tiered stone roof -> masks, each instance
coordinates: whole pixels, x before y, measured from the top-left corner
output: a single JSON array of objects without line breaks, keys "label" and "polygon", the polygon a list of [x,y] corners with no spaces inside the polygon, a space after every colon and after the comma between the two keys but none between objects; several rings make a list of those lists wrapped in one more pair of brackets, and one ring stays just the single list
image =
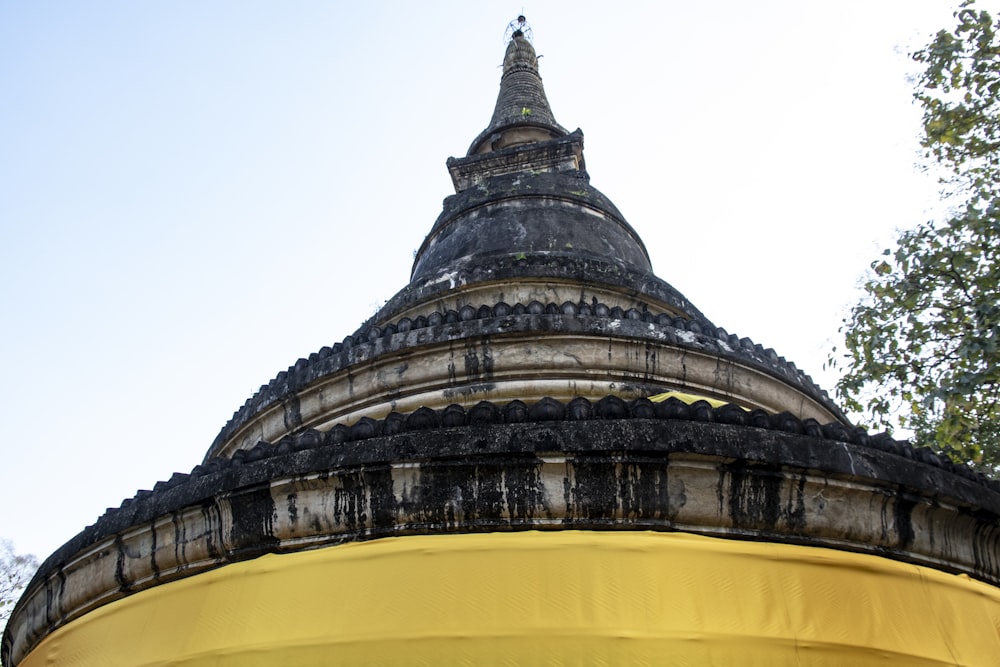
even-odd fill
[{"label": "tiered stone roof", "polygon": [[531,43],[522,35],[516,35],[508,44],[504,58],[501,88],[490,124],[473,142],[468,151],[469,156],[519,145],[565,136],[568,132],[556,122],[549,105],[538,70],[538,59]]},{"label": "tiered stone roof", "polygon": [[[46,559],[16,608],[3,638],[3,662],[13,667],[53,631],[117,599],[267,553],[281,553],[400,535],[535,530],[655,530],[806,545],[874,554],[1000,584],[1000,485],[927,449],[859,430],[811,379],[774,351],[715,325],[671,285],[653,274],[643,241],[607,197],[591,185],[584,166],[582,134],[557,125],[543,90],[533,47],[516,35],[507,48],[496,111],[465,157],[447,161],[456,188],[416,254],[410,282],[350,336],[298,361],[259,389],[225,425],[200,464],[122,502]],[[694,400],[653,402],[648,397],[672,390],[695,395]]]}]

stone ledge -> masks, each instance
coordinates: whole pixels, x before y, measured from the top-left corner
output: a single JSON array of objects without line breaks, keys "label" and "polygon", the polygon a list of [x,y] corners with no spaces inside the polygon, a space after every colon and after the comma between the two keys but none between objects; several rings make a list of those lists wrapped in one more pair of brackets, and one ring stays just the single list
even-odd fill
[{"label": "stone ledge", "polygon": [[[625,310],[607,305],[565,302],[561,304],[533,302],[526,304],[498,304],[476,308],[470,306],[413,318],[405,317],[382,326],[369,323],[344,340],[298,361],[259,389],[228,421],[209,448],[209,452],[216,451],[256,415],[290,397],[323,378],[362,361],[367,361],[388,350],[415,349],[430,343],[464,337],[458,330],[471,327],[471,333],[479,334],[490,329],[490,323],[501,322],[504,326],[496,331],[509,332],[532,329],[542,331],[562,330],[591,331],[595,322],[619,322],[623,325],[613,333],[617,336],[632,335],[641,340],[649,337],[648,324],[665,334],[671,344],[679,348],[706,351],[747,364],[789,384],[846,422],[842,412],[810,378],[782,357],[747,338],[741,338],[707,322],[632,308]],[[427,331],[423,336],[413,334],[419,330]]]},{"label": "stone ledge", "polygon": [[550,255],[543,252],[510,253],[481,258],[470,258],[459,266],[437,272],[425,279],[411,282],[388,300],[371,321],[362,326],[370,326],[374,321],[383,322],[398,319],[401,312],[437,298],[442,294],[480,284],[530,280],[543,281],[553,280],[572,283],[583,289],[602,288],[637,297],[649,302],[651,309],[656,304],[665,304],[669,310],[685,314],[686,317],[708,323],[708,319],[675,288],[652,273],[632,270],[602,258]]},{"label": "stone ledge", "polygon": [[287,438],[273,445],[265,443],[229,461],[217,460],[141,492],[66,544],[44,563],[17,607],[9,630],[20,656],[51,630],[110,601],[168,581],[259,555],[398,535],[539,529],[674,530],[724,537],[794,543],[870,553],[1000,583],[1000,485],[909,445],[858,431],[725,405],[714,409],[705,403],[625,401],[611,397],[597,401],[480,404],[471,409],[425,410]]},{"label": "stone ledge", "polygon": [[[595,403],[581,397],[565,404],[547,398],[530,405],[518,400],[499,405],[484,401],[469,409],[454,405],[438,410],[423,408],[408,414],[392,413],[382,420],[364,418],[350,426],[340,424],[325,432],[311,430],[283,438],[276,443],[262,442],[250,450],[238,450],[231,459],[214,458],[186,473],[174,473],[170,479],[159,482],[150,490],[141,490],[132,498],[126,499],[119,508],[113,508],[57,551],[42,565],[41,571],[93,543],[100,536],[120,531],[132,524],[147,521],[166,510],[158,504],[168,491],[180,488],[206,490],[217,485],[212,480],[218,475],[230,475],[260,461],[277,459],[301,452],[324,451],[343,465],[371,464],[390,455],[378,446],[386,437],[454,429],[553,422],[603,422],[619,420],[690,422],[777,432],[840,445],[849,445],[891,457],[888,461],[910,461],[954,478],[951,485],[958,484],[965,490],[954,495],[965,496],[977,488],[970,503],[987,507],[992,514],[1000,515],[1000,480],[991,479],[930,450],[892,439],[888,434],[870,434],[859,428],[848,428],[838,423],[821,425],[814,420],[801,420],[788,413],[768,414],[761,410],[748,411],[731,404],[714,408],[705,400],[690,405],[673,398],[656,404],[644,398],[626,402],[612,395]],[[463,445],[442,445],[437,436],[432,450],[419,455],[428,457],[460,455]],[[946,489],[942,482],[934,482],[927,490]],[[407,456],[418,455],[417,451],[407,451]],[[534,451],[522,448],[515,451]]]},{"label": "stone ledge", "polygon": [[[482,153],[463,158],[448,158],[447,164],[456,192],[464,191],[485,179],[521,172],[568,171],[583,174],[583,134],[579,129],[566,137]],[[546,133],[549,128],[543,127],[539,129]],[[503,132],[503,128],[498,128],[496,132]]]},{"label": "stone ledge", "polygon": [[563,256],[573,259],[607,261],[637,272],[651,272],[649,255],[640,237],[605,196],[590,185],[584,172],[520,172],[481,179],[476,185],[446,199],[441,213],[417,250],[411,272],[411,283],[420,283],[440,273],[458,270],[462,265],[488,262],[491,255],[528,253],[545,249],[560,249]]}]

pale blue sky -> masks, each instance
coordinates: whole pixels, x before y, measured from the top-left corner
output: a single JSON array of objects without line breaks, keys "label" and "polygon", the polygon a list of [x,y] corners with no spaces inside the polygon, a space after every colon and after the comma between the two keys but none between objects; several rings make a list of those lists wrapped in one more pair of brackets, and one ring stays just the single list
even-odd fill
[{"label": "pale blue sky", "polygon": [[[488,123],[498,87],[504,27],[523,6],[505,2],[348,3],[151,0],[36,2],[0,0],[0,352],[5,380],[0,395],[4,432],[0,470],[0,535],[42,558],[122,499],[197,464],[225,420],[262,384],[301,357],[342,339],[407,282],[412,256],[452,190],[444,159],[461,154]],[[950,23],[951,5],[942,0],[724,2],[538,2],[523,5],[534,31],[545,87],[558,122],[584,131],[591,182],[613,200],[646,242],[657,274],[682,291],[716,324],[779,351],[830,389],[834,377],[821,368],[863,270],[898,228],[924,220],[935,201],[936,184],[916,171],[918,116],[906,78],[914,69],[904,54]]]}]

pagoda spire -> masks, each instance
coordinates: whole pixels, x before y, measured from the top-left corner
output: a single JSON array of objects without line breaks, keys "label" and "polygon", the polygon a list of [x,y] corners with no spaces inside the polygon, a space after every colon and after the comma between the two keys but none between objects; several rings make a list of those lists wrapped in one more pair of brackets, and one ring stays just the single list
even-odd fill
[{"label": "pagoda spire", "polygon": [[468,152],[470,156],[514,146],[566,136],[569,132],[556,122],[548,102],[538,70],[538,58],[531,43],[523,31],[514,30],[505,53],[500,89],[495,108],[490,124],[473,142]]}]

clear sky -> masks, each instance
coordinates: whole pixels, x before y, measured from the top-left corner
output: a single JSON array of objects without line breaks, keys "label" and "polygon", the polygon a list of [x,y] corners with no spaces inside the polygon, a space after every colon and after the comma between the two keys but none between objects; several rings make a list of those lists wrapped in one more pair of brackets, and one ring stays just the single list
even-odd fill
[{"label": "clear sky", "polygon": [[591,183],[611,198],[644,240],[658,275],[675,286],[720,327],[773,348],[830,389],[837,377],[822,368],[864,270],[899,229],[931,216],[938,187],[917,169],[919,110],[912,105],[908,53],[953,20],[946,0],[639,2],[277,2],[245,0],[105,0],[49,2],[0,2],[0,413],[4,429],[0,462],[0,536],[43,558],[122,499],[197,464],[225,421],[258,387],[303,356],[343,339],[407,282],[413,256],[452,188],[444,161],[463,153],[490,119],[498,88],[504,27],[522,8],[532,25],[548,99],[560,125],[584,130]]}]

